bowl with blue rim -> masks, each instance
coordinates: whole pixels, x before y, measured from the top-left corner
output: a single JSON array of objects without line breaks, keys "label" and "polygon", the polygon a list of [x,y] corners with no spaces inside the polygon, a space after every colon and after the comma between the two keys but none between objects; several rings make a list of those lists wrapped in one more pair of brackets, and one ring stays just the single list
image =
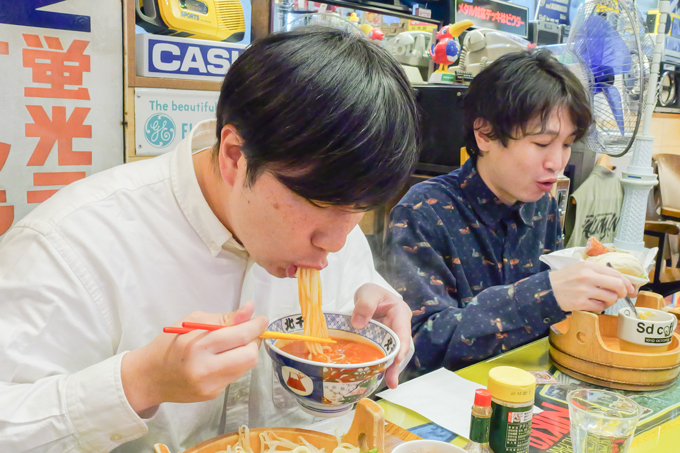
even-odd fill
[{"label": "bowl with blue rim", "polygon": [[[355,403],[373,393],[378,387],[384,376],[386,370],[393,362],[400,347],[399,339],[391,329],[374,320],[370,320],[368,325],[363,329],[354,329],[351,324],[351,315],[338,313],[324,313],[330,338],[348,339],[373,345],[384,353],[384,357],[369,362],[352,364],[339,364],[319,362],[295,356],[282,350],[278,345],[282,345],[286,340],[264,339],[266,350],[272,360],[274,371],[282,387],[294,396],[301,409],[313,415],[323,417],[333,417],[342,415],[350,411]],[[268,327],[269,331],[299,334],[303,334],[304,324],[301,314],[292,314],[272,321]]]}]

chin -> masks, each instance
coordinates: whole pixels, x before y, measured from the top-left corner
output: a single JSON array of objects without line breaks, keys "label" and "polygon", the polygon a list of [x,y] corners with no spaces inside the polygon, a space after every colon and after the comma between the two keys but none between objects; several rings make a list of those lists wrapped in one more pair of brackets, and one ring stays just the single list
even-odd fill
[{"label": "chin", "polygon": [[286,271],[286,269],[281,267],[274,267],[270,268],[266,267],[265,270],[271,275],[275,277],[283,279],[284,278],[288,278]]},{"label": "chin", "polygon": [[540,192],[539,194],[535,194],[530,196],[526,196],[522,198],[518,198],[518,200],[524,203],[531,203],[539,201],[547,192]]},{"label": "chin", "polygon": [[263,268],[266,272],[275,277],[280,278],[287,278],[286,272],[286,268],[282,266],[274,264],[268,263],[261,263],[256,260],[254,260],[256,264]]}]

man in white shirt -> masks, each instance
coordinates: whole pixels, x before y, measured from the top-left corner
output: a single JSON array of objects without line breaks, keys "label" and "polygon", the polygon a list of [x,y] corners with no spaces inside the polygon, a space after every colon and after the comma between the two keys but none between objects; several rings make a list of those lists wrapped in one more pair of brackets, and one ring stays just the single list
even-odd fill
[{"label": "man in white shirt", "polygon": [[[163,442],[176,452],[247,423],[250,427],[311,424],[312,420],[280,385],[258,339],[270,320],[299,311],[296,280],[291,278],[299,266],[321,269],[324,310],[353,312],[353,325],[361,329],[371,317],[393,327],[403,346],[385,378],[390,387],[397,386],[398,366],[407,354],[410,343],[410,310],[375,270],[367,241],[357,226],[363,211],[390,198],[407,177],[416,156],[417,111],[411,89],[397,62],[372,42],[335,30],[317,28],[270,36],[254,43],[232,66],[221,89],[216,122],[201,122],[174,152],[153,159],[110,169],[68,186],[16,224],[0,244],[0,452],[150,452],[154,443]],[[178,335],[161,333],[163,327],[188,320],[229,326],[218,331]]]}]

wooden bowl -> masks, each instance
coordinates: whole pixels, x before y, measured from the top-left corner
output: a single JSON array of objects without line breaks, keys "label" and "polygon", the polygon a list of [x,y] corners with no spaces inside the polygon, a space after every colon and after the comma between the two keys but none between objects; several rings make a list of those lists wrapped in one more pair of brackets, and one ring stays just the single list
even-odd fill
[{"label": "wooden bowl", "polygon": [[[357,405],[352,424],[347,434],[341,440],[360,447],[364,452],[378,447],[380,452],[384,452],[385,438],[385,418],[384,411],[376,402],[363,398]],[[335,436],[311,430],[297,428],[276,427],[252,429],[248,432],[251,447],[255,453],[260,451],[260,442],[259,433],[263,431],[270,431],[283,438],[295,442],[301,437],[319,449],[324,448],[326,452],[332,452],[337,445],[337,440]],[[229,446],[233,446],[238,440],[238,433],[234,432],[207,440],[185,451],[184,453],[214,453],[224,450]],[[171,453],[167,446],[157,443],[154,447],[154,453]]]},{"label": "wooden bowl", "polygon": [[[610,315],[598,315],[587,312],[576,311],[565,320],[552,326],[549,334],[550,344],[549,350],[551,360],[559,370],[580,380],[605,387],[628,390],[653,390],[667,387],[673,384],[680,374],[680,336],[675,332],[667,350],[659,351],[653,348],[648,352],[633,352],[622,350],[617,332],[618,318]],[[637,305],[649,308],[657,295],[650,293],[640,293]]]}]

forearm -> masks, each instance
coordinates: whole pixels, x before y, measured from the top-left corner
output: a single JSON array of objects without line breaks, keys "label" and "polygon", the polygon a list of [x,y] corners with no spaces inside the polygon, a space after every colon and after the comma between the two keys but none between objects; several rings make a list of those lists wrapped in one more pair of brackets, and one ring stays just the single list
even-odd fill
[{"label": "forearm", "polygon": [[124,443],[142,436],[147,432],[146,425],[134,413],[125,399],[120,380],[120,370],[121,354],[73,374],[46,377],[35,382],[18,384],[6,382],[0,384],[0,451],[20,452],[24,451],[59,452],[69,451],[82,452],[108,452]]},{"label": "forearm", "polygon": [[547,273],[540,273],[512,285],[491,287],[481,292],[469,302],[456,307],[457,302],[450,302],[445,305],[423,306],[423,312],[414,317],[414,339],[416,347],[416,355],[423,370],[431,370],[444,366],[453,370],[486,358],[525,343],[545,333],[549,325],[564,318],[564,314],[553,298]]}]

